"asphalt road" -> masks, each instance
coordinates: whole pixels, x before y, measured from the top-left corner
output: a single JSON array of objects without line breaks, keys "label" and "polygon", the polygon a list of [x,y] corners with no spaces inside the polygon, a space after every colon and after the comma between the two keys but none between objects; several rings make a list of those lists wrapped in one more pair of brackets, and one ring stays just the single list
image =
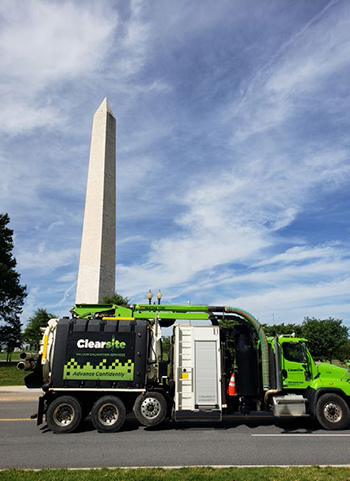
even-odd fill
[{"label": "asphalt road", "polygon": [[94,430],[89,420],[84,421],[78,432],[66,435],[57,435],[48,430],[45,424],[40,427],[30,417],[36,410],[36,394],[0,393],[0,468],[25,468],[70,467],[75,468],[94,467],[145,466],[241,465],[350,465],[350,430],[335,432],[325,431],[309,420],[291,420],[277,423],[273,418],[258,416],[248,420],[236,417],[230,417],[220,424],[181,423],[176,425],[166,422],[155,428],[141,428],[133,418],[128,419],[120,432],[111,434],[100,434]]}]

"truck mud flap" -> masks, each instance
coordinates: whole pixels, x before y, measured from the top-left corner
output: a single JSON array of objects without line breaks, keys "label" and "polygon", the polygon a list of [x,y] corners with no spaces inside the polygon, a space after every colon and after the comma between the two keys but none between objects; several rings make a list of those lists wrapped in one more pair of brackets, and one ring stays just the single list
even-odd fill
[{"label": "truck mud flap", "polygon": [[37,361],[35,366],[34,371],[27,375],[24,379],[25,384],[28,389],[35,388],[41,388],[43,384],[43,374],[41,362],[42,355],[40,355]]},{"label": "truck mud flap", "polygon": [[39,397],[38,407],[37,418],[37,426],[41,425],[43,423],[44,405],[44,397],[46,396],[43,396]]}]

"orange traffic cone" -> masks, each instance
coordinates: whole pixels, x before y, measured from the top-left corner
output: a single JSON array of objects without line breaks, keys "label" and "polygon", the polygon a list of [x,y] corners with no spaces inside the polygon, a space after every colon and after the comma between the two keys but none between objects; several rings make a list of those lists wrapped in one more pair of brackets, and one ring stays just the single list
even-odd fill
[{"label": "orange traffic cone", "polygon": [[236,386],[235,381],[235,376],[234,371],[231,376],[231,378],[228,386],[227,393],[230,396],[236,396],[237,394]]}]

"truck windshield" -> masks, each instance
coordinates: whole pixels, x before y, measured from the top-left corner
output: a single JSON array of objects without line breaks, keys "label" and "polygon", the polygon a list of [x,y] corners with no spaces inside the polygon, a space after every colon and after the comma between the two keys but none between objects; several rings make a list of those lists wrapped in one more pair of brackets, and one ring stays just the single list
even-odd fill
[{"label": "truck windshield", "polygon": [[291,342],[285,342],[287,343],[283,343],[283,354],[285,359],[289,361],[301,363],[306,363],[307,359],[305,349],[305,345],[301,343]]}]

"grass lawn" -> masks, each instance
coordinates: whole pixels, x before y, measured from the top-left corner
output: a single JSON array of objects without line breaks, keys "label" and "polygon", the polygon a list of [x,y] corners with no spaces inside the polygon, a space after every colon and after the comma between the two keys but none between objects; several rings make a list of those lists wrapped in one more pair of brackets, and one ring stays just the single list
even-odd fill
[{"label": "grass lawn", "polygon": [[[20,352],[17,352],[17,351],[12,354],[12,361],[19,361],[19,356]],[[5,352],[0,352],[0,360],[2,361],[6,361],[7,357],[7,353]]]},{"label": "grass lawn", "polygon": [[59,469],[36,471],[8,470],[0,472],[0,480],[13,481],[58,481],[101,481],[115,480],[122,481],[156,481],[160,480],[173,481],[208,481],[312,481],[327,481],[331,480],[344,481],[350,481],[350,468],[322,468],[316,467],[294,468],[278,468],[274,467],[252,468],[225,468],[219,469],[202,467],[204,468],[188,468],[167,470],[154,468],[146,469],[106,469],[75,471],[70,471]]},{"label": "grass lawn", "polygon": [[0,362],[0,386],[9,386],[24,385],[24,377],[30,373],[18,370],[16,366],[18,361],[14,362],[8,363],[4,362]]}]

